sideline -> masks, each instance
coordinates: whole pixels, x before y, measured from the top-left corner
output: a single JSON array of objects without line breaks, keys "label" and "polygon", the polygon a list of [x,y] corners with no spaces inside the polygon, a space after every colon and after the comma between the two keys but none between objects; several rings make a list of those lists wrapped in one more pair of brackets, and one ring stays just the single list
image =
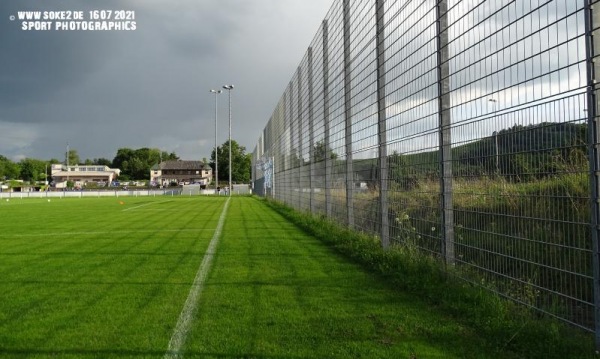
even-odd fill
[{"label": "sideline", "polygon": [[229,197],[226,202],[220,216],[218,224],[213,237],[209,245],[206,253],[196,275],[193,283],[175,328],[166,353],[163,358],[182,358],[183,354],[182,350],[192,323],[193,317],[197,309],[199,297],[203,289],[205,280],[210,268],[218,244],[231,197]]}]

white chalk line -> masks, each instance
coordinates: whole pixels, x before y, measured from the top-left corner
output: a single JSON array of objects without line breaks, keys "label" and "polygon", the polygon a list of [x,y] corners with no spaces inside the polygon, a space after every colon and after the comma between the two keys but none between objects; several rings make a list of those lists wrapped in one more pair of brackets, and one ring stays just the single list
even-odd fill
[{"label": "white chalk line", "polygon": [[174,358],[183,358],[183,347],[187,338],[198,304],[198,300],[203,289],[205,281],[211,265],[221,234],[231,196],[227,200],[221,213],[217,227],[209,245],[207,251],[197,272],[193,283],[169,343],[167,351],[164,356],[163,359]]},{"label": "white chalk line", "polygon": [[123,213],[124,212],[140,208],[148,206],[153,204],[157,204],[169,202],[170,201],[161,201],[159,202],[155,202],[147,203],[137,206],[131,207],[124,209],[123,208]]}]

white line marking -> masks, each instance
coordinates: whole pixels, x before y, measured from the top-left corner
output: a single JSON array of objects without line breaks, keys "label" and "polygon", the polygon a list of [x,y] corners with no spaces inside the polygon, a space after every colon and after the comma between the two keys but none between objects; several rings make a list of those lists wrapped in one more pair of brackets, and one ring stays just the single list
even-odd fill
[{"label": "white line marking", "polygon": [[153,202],[144,204],[137,206],[124,209],[123,212],[136,209],[150,205],[155,204],[157,204],[169,202],[170,201],[163,201],[159,202]]},{"label": "white line marking", "polygon": [[174,358],[183,358],[183,354],[182,350],[192,323],[193,318],[197,309],[198,304],[198,300],[203,289],[205,280],[210,268],[218,244],[231,197],[229,197],[225,204],[218,223],[216,230],[201,264],[197,272],[193,283],[171,338],[167,351],[164,356],[163,359]]}]

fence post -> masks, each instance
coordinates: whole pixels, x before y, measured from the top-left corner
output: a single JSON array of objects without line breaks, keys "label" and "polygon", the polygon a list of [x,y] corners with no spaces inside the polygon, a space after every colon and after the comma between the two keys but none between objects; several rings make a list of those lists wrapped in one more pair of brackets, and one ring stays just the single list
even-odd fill
[{"label": "fence post", "polygon": [[300,65],[297,70],[297,102],[298,134],[298,162],[299,160],[298,174],[296,179],[297,183],[298,191],[298,208],[303,210],[303,198],[304,194],[303,189],[303,183],[302,178],[304,175],[304,160],[302,148],[303,144],[302,117],[303,110],[302,107],[302,73]]},{"label": "fence post", "polygon": [[310,199],[310,203],[309,207],[311,213],[315,213],[314,184],[313,176],[315,175],[314,164],[314,113],[313,96],[314,92],[313,71],[313,51],[312,47],[309,47],[308,52],[308,85],[309,97],[308,102],[309,110],[309,156],[310,172],[309,177]]},{"label": "fence post", "polygon": [[293,105],[294,97],[294,90],[293,77],[289,84],[288,107],[288,114],[289,118],[288,122],[290,131],[289,144],[289,172],[288,170],[289,178],[288,184],[289,186],[287,195],[289,199],[288,204],[293,207],[297,209],[295,202],[294,188],[296,180],[295,175],[296,168],[295,157],[297,156],[296,149],[294,146],[296,138],[295,129],[295,125]]},{"label": "fence post", "polygon": [[600,35],[596,36],[593,35],[594,26],[600,25],[600,11],[592,8],[592,4],[597,4],[598,0],[584,0],[585,6],[585,19],[587,74],[587,105],[588,127],[588,145],[590,168],[590,191],[591,215],[590,222],[591,230],[593,269],[594,310],[595,320],[595,337],[596,349],[600,350],[600,246],[599,242],[600,234],[600,146],[599,119],[597,115],[598,107],[598,74],[600,74],[600,65],[596,55],[596,50],[600,48]]},{"label": "fence post", "polygon": [[329,44],[328,21],[324,19],[323,24],[323,91],[324,103],[323,107],[324,119],[324,143],[325,181],[325,190],[326,212],[327,217],[332,218],[331,186],[332,166],[330,152],[330,125],[329,104],[330,100],[329,91]]},{"label": "fence post", "polygon": [[287,139],[284,131],[280,129],[282,124],[284,129],[288,126],[286,113],[287,87],[283,95],[283,99],[281,102],[279,112],[280,119],[279,122],[279,128],[274,131],[280,138],[279,143],[279,153],[276,154],[279,159],[280,179],[279,183],[282,190],[280,192],[279,196],[279,200],[287,204],[286,194],[287,184],[287,175],[286,175],[288,167],[287,162],[287,142],[286,144]]},{"label": "fence post", "polygon": [[454,244],[453,191],[452,179],[451,125],[449,75],[448,30],[447,0],[439,0],[436,11],[437,25],[438,96],[439,136],[439,155],[440,177],[442,235],[441,242],[441,253],[445,259],[446,263],[451,265],[455,263]]},{"label": "fence post", "polygon": [[384,0],[376,0],[376,30],[377,72],[377,87],[378,109],[378,125],[379,167],[379,208],[380,216],[379,220],[381,225],[380,232],[382,247],[388,249],[390,244],[389,231],[389,219],[388,214],[389,210],[388,197],[388,173],[387,138],[387,114],[386,95],[385,42]]},{"label": "fence post", "polygon": [[354,186],[352,129],[351,82],[351,37],[350,8],[350,0],[344,0],[343,4],[344,54],[344,100],[345,105],[344,109],[345,115],[345,135],[346,169],[346,202],[348,227],[352,229],[354,225],[353,196]]},{"label": "fence post", "polygon": [[[290,199],[290,174],[291,165],[290,161],[291,147],[291,136],[290,132],[287,132],[287,136],[284,136],[285,143],[283,145],[284,149],[283,154],[284,156],[283,161],[284,159],[283,176],[284,180],[282,181],[282,185],[283,189],[282,194],[283,202],[290,206]],[[291,117],[288,113],[288,103],[290,95],[289,93],[291,86],[291,81],[284,93],[283,108],[284,125],[282,133],[286,133],[285,129],[291,128]]]}]

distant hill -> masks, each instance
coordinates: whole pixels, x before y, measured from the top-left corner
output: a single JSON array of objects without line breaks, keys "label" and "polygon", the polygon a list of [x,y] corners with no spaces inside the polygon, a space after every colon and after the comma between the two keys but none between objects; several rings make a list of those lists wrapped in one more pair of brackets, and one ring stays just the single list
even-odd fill
[{"label": "distant hill", "polygon": [[457,170],[462,171],[461,175],[479,175],[496,173],[505,176],[545,176],[565,171],[581,170],[587,163],[586,145],[587,141],[587,126],[583,124],[561,123],[542,123],[534,125],[525,126],[517,125],[481,140],[458,147],[453,150],[453,158],[457,164]]},{"label": "distant hill", "polygon": [[[588,166],[587,153],[587,125],[568,123],[547,123],[525,126],[517,125],[476,141],[452,148],[453,172],[456,177],[473,177],[499,175],[510,181],[526,181],[561,173],[586,171]],[[393,180],[407,187],[411,187],[419,180],[426,178],[437,179],[439,170],[439,151],[431,151],[405,155],[394,153],[389,156],[390,175]],[[354,169],[359,180],[370,182],[378,178],[377,159],[354,160]]]}]

